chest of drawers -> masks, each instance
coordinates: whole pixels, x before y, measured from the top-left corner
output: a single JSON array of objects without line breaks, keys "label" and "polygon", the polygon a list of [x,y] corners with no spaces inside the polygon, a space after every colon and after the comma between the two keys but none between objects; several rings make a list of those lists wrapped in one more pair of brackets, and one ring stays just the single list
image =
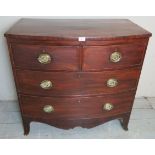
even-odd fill
[{"label": "chest of drawers", "polygon": [[66,20],[27,19],[21,19],[9,30],[5,34],[7,41],[17,92],[23,123],[25,135],[29,133],[30,127],[30,122],[37,121],[49,124],[59,128],[67,129],[79,126],[89,128],[96,126],[113,119],[120,119],[123,128],[127,130],[131,111],[146,50],[151,33],[147,31],[128,20],[113,19],[87,20],[74,19]]}]

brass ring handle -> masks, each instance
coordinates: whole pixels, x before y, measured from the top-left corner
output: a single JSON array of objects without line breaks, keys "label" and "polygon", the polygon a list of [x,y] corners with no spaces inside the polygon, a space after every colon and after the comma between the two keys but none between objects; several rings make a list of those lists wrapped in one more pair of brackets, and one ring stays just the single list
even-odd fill
[{"label": "brass ring handle", "polygon": [[51,56],[49,54],[45,53],[42,54],[41,53],[37,59],[39,63],[44,64],[49,64],[51,61]]},{"label": "brass ring handle", "polygon": [[111,103],[105,103],[103,106],[103,110],[109,111],[113,109],[114,107],[115,106]]},{"label": "brass ring handle", "polygon": [[54,112],[54,110],[53,106],[49,105],[45,105],[43,108],[43,110],[45,113],[49,113]]},{"label": "brass ring handle", "polygon": [[40,87],[44,89],[49,89],[53,86],[52,82],[48,80],[45,80],[40,83]]},{"label": "brass ring handle", "polygon": [[122,54],[119,52],[113,52],[110,56],[110,61],[115,63],[119,62],[122,58]]},{"label": "brass ring handle", "polygon": [[108,87],[115,87],[119,84],[118,83],[117,79],[111,78],[112,79],[108,79],[107,84]]}]

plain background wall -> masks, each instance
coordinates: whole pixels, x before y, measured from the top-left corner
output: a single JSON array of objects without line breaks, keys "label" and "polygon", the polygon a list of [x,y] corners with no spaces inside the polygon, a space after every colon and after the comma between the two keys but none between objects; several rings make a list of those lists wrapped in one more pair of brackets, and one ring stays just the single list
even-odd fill
[{"label": "plain background wall", "polygon": [[[142,27],[151,32],[153,36],[151,37],[149,42],[147,51],[143,67],[140,80],[139,83],[136,96],[139,97],[144,96],[155,97],[155,17],[105,17],[92,17],[88,16],[90,17],[23,17],[26,18],[127,18],[131,20]],[[17,98],[14,83],[11,66],[10,63],[6,41],[4,37],[4,33],[15,23],[22,17],[0,17],[0,100],[16,100]]]}]

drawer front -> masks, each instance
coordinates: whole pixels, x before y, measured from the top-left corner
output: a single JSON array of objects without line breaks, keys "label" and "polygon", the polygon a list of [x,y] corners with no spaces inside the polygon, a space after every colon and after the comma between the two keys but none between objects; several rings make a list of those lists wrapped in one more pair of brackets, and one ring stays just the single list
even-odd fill
[{"label": "drawer front", "polygon": [[35,95],[50,96],[60,96],[81,95],[96,95],[103,94],[116,93],[130,90],[136,88],[138,79],[139,78],[140,70],[138,69],[129,69],[131,70],[126,70],[120,71],[122,70],[115,71],[93,72],[63,72],[65,73],[57,72],[50,72],[28,71],[23,71],[19,70],[17,71],[18,87],[18,92]]},{"label": "drawer front", "polygon": [[145,44],[139,43],[135,44],[118,45],[108,46],[98,46],[84,47],[84,55],[83,66],[83,70],[88,71],[92,71],[108,69],[117,69],[126,68],[132,66],[140,65],[141,64],[143,60],[143,56],[145,48]]},{"label": "drawer front", "polygon": [[74,71],[78,70],[79,66],[79,51],[78,47],[66,46],[49,46],[33,45],[29,45],[13,44],[12,47],[13,51],[13,55],[14,63],[17,68],[28,69],[47,70],[65,70]]},{"label": "drawer front", "polygon": [[[96,116],[103,117],[111,116],[115,115],[128,112],[132,109],[131,108],[133,101],[134,96],[135,92],[130,92],[121,94],[114,95],[110,95],[98,97],[85,97],[65,98],[45,97],[33,97],[21,95],[21,104],[23,115],[31,117],[50,118],[61,118],[67,117],[71,119],[74,118],[85,118],[98,117]],[[106,105],[111,105],[112,107],[108,106]]]}]

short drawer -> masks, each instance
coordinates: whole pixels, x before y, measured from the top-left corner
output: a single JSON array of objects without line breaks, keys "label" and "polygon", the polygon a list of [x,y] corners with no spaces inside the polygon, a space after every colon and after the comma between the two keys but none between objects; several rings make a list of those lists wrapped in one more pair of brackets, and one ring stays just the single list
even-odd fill
[{"label": "short drawer", "polygon": [[22,95],[20,96],[21,100],[21,104],[23,115],[31,117],[48,118],[46,119],[55,118],[62,118],[67,117],[71,119],[76,118],[85,118],[100,117],[104,117],[111,116],[123,113],[129,112],[131,109],[134,97],[135,92],[127,92],[129,93],[124,93],[115,95],[111,95],[96,97],[85,97],[65,98],[45,97],[35,97]]},{"label": "short drawer", "polygon": [[134,44],[117,45],[107,46],[88,46],[84,47],[84,56],[82,68],[85,71],[92,71],[108,69],[117,69],[126,68],[131,66],[135,66],[139,65],[143,62],[143,58],[146,45],[141,43],[136,43]]},{"label": "short drawer", "polygon": [[75,71],[79,69],[79,51],[78,47],[74,46],[53,46],[33,45],[29,45],[17,44],[13,44],[12,46],[14,63],[17,68],[37,70],[64,70]]},{"label": "short drawer", "polygon": [[123,70],[112,71],[96,72],[46,72],[22,70],[17,70],[17,81],[18,87],[17,91],[21,93],[29,94],[33,95],[52,96],[68,96],[73,95],[77,96],[84,95],[94,95],[115,93],[122,92],[134,89],[136,88],[138,80],[140,74],[140,70],[136,68],[137,69]]}]

